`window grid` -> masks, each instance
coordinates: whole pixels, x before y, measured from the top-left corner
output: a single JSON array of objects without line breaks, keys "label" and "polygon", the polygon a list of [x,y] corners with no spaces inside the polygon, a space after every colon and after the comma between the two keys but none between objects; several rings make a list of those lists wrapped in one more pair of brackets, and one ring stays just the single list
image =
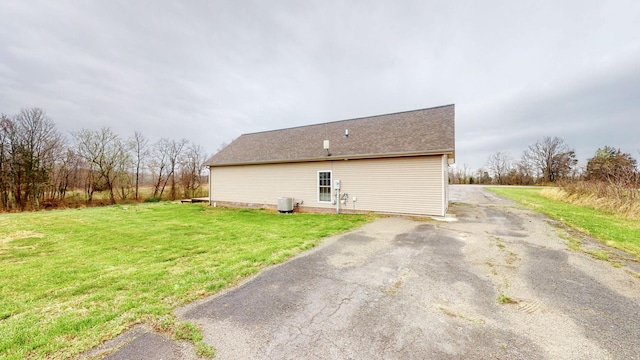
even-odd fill
[{"label": "window grid", "polygon": [[320,202],[331,202],[331,171],[318,171],[318,187],[319,185],[318,200]]}]

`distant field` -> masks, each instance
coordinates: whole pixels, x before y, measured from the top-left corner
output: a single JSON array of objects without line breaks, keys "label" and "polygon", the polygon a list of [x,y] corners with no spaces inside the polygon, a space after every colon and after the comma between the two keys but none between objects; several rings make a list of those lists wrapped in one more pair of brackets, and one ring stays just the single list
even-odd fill
[{"label": "distant field", "polygon": [[[42,197],[37,208],[31,205],[27,206],[25,211],[30,211],[62,209],[71,209],[111,205],[110,195],[108,191],[94,191],[91,202],[88,201],[88,194],[82,189],[68,189],[62,199],[60,194],[56,194],[55,198],[49,193]],[[114,195],[116,204],[130,204],[146,202],[170,201],[183,199],[196,198],[208,198],[208,184],[203,184],[199,189],[186,195],[181,188],[177,189],[175,199],[171,198],[170,188],[166,188],[161,197],[153,197],[154,186],[141,186],[139,189],[138,199],[135,198],[135,191],[132,189],[125,190],[124,195],[118,188]],[[5,212],[19,212],[20,208],[16,207],[8,210],[4,208],[0,208],[0,213]]]},{"label": "distant field", "polygon": [[[66,196],[67,200],[71,202],[84,202],[87,196],[82,189],[75,189],[67,191]],[[139,200],[142,201],[152,197],[154,188],[151,186],[141,186],[139,189]],[[101,202],[105,202],[109,200],[109,191],[98,191],[93,194],[94,201]],[[194,195],[193,197],[208,197],[208,184],[203,184]],[[126,192],[127,197],[126,201],[132,202],[135,198],[135,191],[131,189]],[[170,189],[168,186],[163,193],[162,200],[169,200],[170,196]],[[177,199],[187,198],[182,190],[178,189],[176,196]],[[116,192],[116,199],[119,203],[123,201],[120,192]]]},{"label": "distant field", "polygon": [[179,306],[212,294],[258,271],[268,265],[284,261],[291,256],[316,245],[321,238],[356,227],[368,221],[369,217],[362,215],[305,214],[283,215],[267,211],[214,208],[198,204],[154,203],[32,213],[0,214],[0,357],[14,359],[27,357],[48,358],[72,358],[129,328],[136,323],[145,322],[163,331],[174,322],[172,310]]},{"label": "distant field", "polygon": [[640,221],[627,219],[620,216],[589,208],[547,198],[542,195],[543,188],[528,188],[494,187],[487,189],[499,195],[505,196],[526,206],[560,221],[569,226],[600,240],[606,244],[634,255],[636,260],[640,261]]}]

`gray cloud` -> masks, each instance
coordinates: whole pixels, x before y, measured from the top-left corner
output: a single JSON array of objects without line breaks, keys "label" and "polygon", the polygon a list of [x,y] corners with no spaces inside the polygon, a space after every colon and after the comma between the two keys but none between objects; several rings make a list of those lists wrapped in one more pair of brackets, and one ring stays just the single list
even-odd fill
[{"label": "gray cloud", "polygon": [[162,1],[57,2],[27,1],[0,3],[0,112],[12,114],[24,107],[42,106],[64,132],[109,126],[125,137],[138,130],[153,139],[185,137],[205,146],[210,152],[243,133],[457,103],[457,162],[479,168],[493,151],[507,151],[517,158],[525,147],[545,135],[564,137],[582,159],[589,158],[598,146],[611,145],[636,154],[640,107],[640,4],[634,1],[545,1],[528,4],[505,1],[471,2],[433,1],[351,1],[271,2],[193,1],[178,3]]}]

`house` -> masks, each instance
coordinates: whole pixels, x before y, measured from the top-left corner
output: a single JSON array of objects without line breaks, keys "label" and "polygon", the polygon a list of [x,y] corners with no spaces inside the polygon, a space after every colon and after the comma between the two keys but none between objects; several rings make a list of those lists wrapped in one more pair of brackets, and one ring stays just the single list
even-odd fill
[{"label": "house", "polygon": [[448,206],[448,165],[454,162],[455,152],[454,104],[438,107],[269,131],[246,134],[242,135],[205,162],[210,170],[209,185],[210,203],[220,206],[259,207],[277,208],[280,198],[292,198],[300,211],[371,212],[444,216]]}]

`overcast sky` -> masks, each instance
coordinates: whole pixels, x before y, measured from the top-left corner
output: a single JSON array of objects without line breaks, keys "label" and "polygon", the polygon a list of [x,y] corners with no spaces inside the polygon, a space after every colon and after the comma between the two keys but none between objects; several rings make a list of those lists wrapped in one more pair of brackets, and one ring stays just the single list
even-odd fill
[{"label": "overcast sky", "polygon": [[12,115],[27,107],[42,107],[64,133],[107,126],[126,138],[138,130],[154,141],[162,137],[186,138],[204,146],[210,154],[240,134],[452,104],[456,105],[456,163],[481,168],[490,154],[500,150],[518,158],[526,147],[544,136],[560,136],[575,150],[583,163],[597,148],[610,144],[640,159],[640,1],[509,1],[172,1],[60,1],[0,0],[0,113]]}]

